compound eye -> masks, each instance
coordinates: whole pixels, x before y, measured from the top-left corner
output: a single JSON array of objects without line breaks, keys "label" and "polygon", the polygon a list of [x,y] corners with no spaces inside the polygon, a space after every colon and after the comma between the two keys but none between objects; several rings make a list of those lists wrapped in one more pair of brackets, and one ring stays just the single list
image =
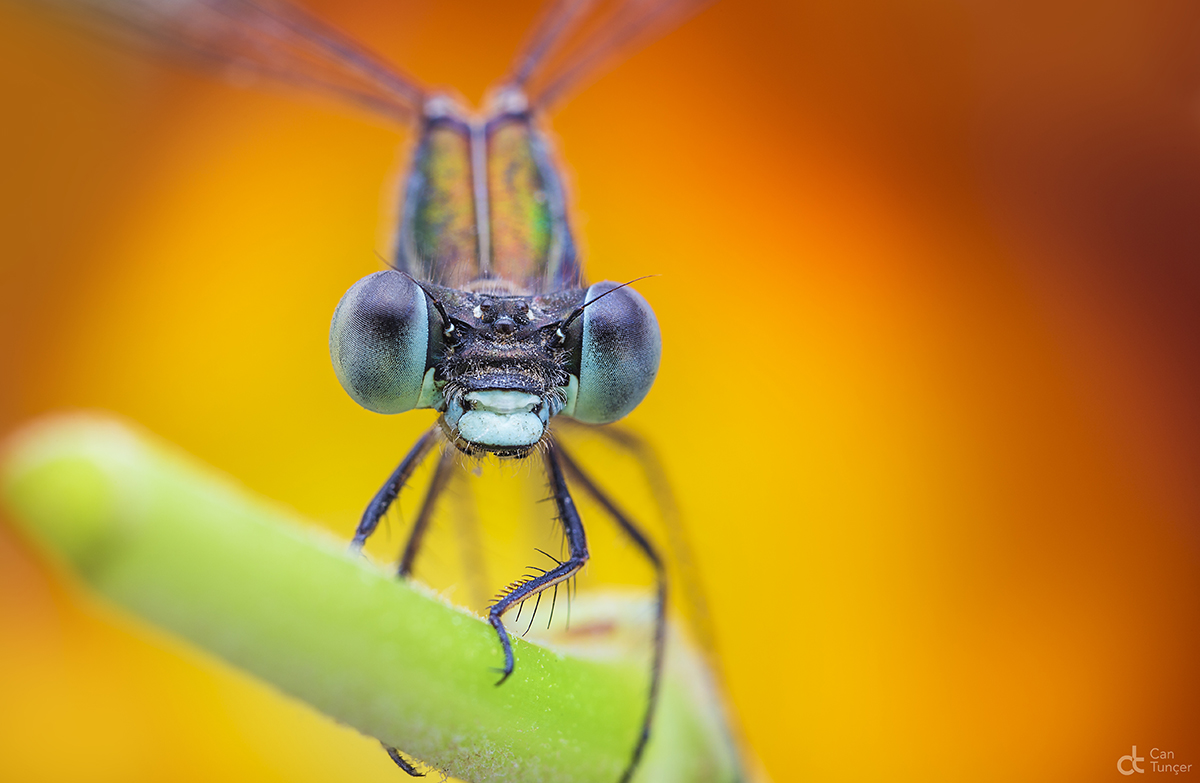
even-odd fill
[{"label": "compound eye", "polygon": [[431,334],[429,308],[424,291],[406,275],[392,269],[367,276],[350,288],[340,301],[333,317],[330,334],[330,353],[338,380],[353,399],[365,408],[380,413],[399,413],[417,407],[431,351],[431,335],[441,334],[436,328]]},{"label": "compound eye", "polygon": [[661,354],[661,337],[654,313],[643,297],[630,287],[618,288],[619,284],[607,281],[590,286],[584,302],[595,302],[585,308],[581,317],[583,324],[579,368],[579,386],[572,417],[585,423],[600,424],[616,421],[631,412],[647,394],[656,376]]}]

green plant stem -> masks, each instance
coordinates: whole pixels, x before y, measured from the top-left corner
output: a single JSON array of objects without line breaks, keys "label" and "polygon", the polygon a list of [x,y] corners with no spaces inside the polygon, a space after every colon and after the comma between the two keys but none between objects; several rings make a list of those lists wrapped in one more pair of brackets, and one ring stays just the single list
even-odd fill
[{"label": "green plant stem", "polygon": [[[300,523],[284,510],[249,496],[232,482],[145,435],[112,420],[91,416],[70,416],[39,423],[14,440],[4,472],[4,494],[13,517],[35,541],[107,599],[217,655],[329,715],[454,776],[469,781],[537,781],[615,783],[628,762],[645,705],[647,674],[641,661],[584,661],[517,639],[515,674],[501,687],[495,685],[501,652],[493,631],[484,622],[386,574],[362,558],[347,553],[346,544]],[[675,649],[652,740],[637,779],[649,781],[729,780],[737,776],[716,700]]]}]

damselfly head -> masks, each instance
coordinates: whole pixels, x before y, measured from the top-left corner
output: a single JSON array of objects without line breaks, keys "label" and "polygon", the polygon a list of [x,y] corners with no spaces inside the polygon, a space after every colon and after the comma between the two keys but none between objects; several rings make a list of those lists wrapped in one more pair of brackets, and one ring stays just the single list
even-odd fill
[{"label": "damselfly head", "polygon": [[334,314],[329,345],[338,379],[352,398],[365,408],[380,413],[398,413],[416,408],[432,408],[442,413],[441,424],[447,438],[468,455],[486,452],[508,457],[525,457],[547,436],[549,420],[559,413],[592,424],[610,423],[626,415],[645,397],[656,375],[662,344],[654,313],[635,290],[611,282],[543,295],[518,295],[487,285],[471,292],[417,282],[404,273],[389,269],[363,278],[346,293]]}]

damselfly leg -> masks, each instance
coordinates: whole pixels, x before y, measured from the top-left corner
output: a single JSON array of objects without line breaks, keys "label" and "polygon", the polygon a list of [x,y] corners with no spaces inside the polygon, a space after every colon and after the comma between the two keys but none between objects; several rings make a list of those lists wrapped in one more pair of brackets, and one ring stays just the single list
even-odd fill
[{"label": "damselfly leg", "polygon": [[381,743],[390,758],[399,768],[412,777],[424,777],[425,773],[418,771],[411,763],[404,759],[400,752],[395,748],[384,743]]},{"label": "damselfly leg", "polygon": [[[360,550],[413,474],[438,441],[439,427],[433,427],[421,436],[369,504],[356,531],[351,547],[355,551]],[[406,545],[399,568],[399,576],[409,578],[411,568],[438,497],[444,488],[453,463],[452,453],[447,450],[441,456],[417,519]],[[403,771],[413,777],[422,777],[426,774],[419,771],[403,757],[397,748],[381,743],[391,760]]]},{"label": "damselfly leg", "polygon": [[388,509],[397,497],[400,491],[407,483],[416,469],[429,453],[440,437],[440,427],[434,426],[428,430],[420,437],[389,478],[372,499],[364,513],[358,526],[351,544],[351,551],[360,551],[367,539],[375,530]]},{"label": "damselfly leg", "polygon": [[571,478],[600,504],[652,565],[654,569],[656,585],[655,629],[647,705],[630,763],[621,779],[621,783],[626,783],[630,779],[640,760],[648,741],[659,692],[665,652],[667,592],[668,588],[667,576],[662,560],[651,542],[635,523],[611,500],[564,450],[559,449],[558,455]]},{"label": "damselfly leg", "polygon": [[[568,555],[565,560],[554,559],[555,565],[552,569],[537,569],[537,574],[510,583],[488,609],[488,618],[502,646],[504,661],[499,686],[514,672],[515,662],[511,639],[502,618],[507,611],[531,598],[539,598],[542,592],[570,579],[585,565],[589,557],[584,527],[567,483],[567,475],[598,503],[653,567],[655,579],[655,626],[647,704],[630,762],[620,780],[625,783],[631,778],[645,750],[658,700],[666,643],[667,574],[661,556],[640,527],[601,489],[584,469],[561,447],[550,440],[544,450],[544,463],[552,495],[566,540]],[[360,548],[435,444],[439,432],[434,428],[422,435],[370,503],[355,535],[354,546]],[[398,575],[409,579],[438,502],[448,483],[455,464],[455,453],[447,448],[440,457],[401,556]],[[416,776],[422,775],[392,747],[385,745],[390,757],[406,773]]]},{"label": "damselfly leg", "polygon": [[[565,481],[557,447],[550,443],[545,450],[545,464],[559,519],[566,537],[568,556],[564,561],[555,560],[556,567],[508,584],[488,609],[488,620],[495,630],[503,649],[504,662],[498,686],[512,674],[515,663],[511,640],[502,620],[502,615],[512,607],[574,576],[588,559],[586,539],[582,523]],[[369,504],[356,532],[352,547],[359,550],[437,441],[438,429],[433,427],[420,438]],[[438,499],[444,490],[454,465],[454,453],[447,449],[440,458],[424,500],[403,552],[398,572],[404,578],[409,578]]]},{"label": "damselfly leg", "polygon": [[550,441],[544,453],[544,460],[559,519],[565,533],[568,553],[567,559],[563,561],[556,560],[556,566],[539,574],[515,581],[503,590],[488,610],[488,621],[496,631],[503,647],[505,662],[498,685],[503,683],[512,673],[514,666],[514,658],[511,641],[502,620],[502,615],[510,608],[568,579],[577,573],[588,560],[588,553],[585,532],[573,499],[567,487],[560,460],[559,449]]},{"label": "damselfly leg", "polygon": [[447,447],[443,452],[436,467],[417,517],[414,523],[403,551],[398,568],[398,575],[403,578],[410,578],[418,554],[438,500],[445,489],[452,472],[455,460],[455,452]]}]

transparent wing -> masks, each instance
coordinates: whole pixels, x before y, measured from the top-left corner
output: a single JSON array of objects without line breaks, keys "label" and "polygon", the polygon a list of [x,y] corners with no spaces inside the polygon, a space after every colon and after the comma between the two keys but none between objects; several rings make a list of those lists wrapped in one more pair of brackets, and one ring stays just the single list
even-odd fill
[{"label": "transparent wing", "polygon": [[546,9],[515,59],[508,82],[524,89],[532,104],[544,109],[566,98],[586,81],[595,78],[622,58],[675,28],[715,0],[557,0]]},{"label": "transparent wing", "polygon": [[426,92],[411,78],[345,35],[296,6],[279,0],[44,0],[37,4],[41,9],[121,41],[240,78],[259,77],[349,100],[392,119],[405,120],[419,112]]}]

